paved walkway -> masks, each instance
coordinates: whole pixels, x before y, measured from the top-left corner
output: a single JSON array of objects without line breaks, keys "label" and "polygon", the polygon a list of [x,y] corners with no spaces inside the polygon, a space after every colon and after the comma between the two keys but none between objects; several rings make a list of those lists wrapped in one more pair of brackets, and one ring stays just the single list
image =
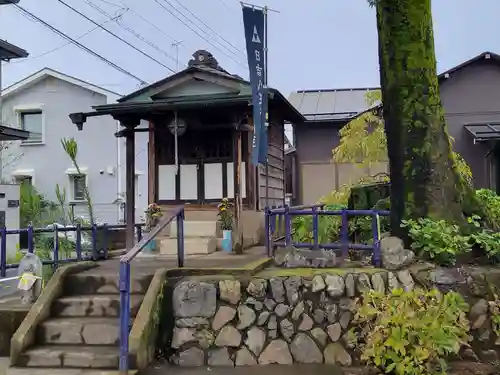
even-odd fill
[{"label": "paved walkway", "polygon": [[[246,266],[251,263],[267,257],[265,246],[256,246],[246,250],[240,255],[219,251],[206,255],[196,255],[186,256],[184,267],[187,268],[241,268]],[[177,260],[176,256],[163,256],[147,255],[142,253],[131,262],[132,274],[153,274],[158,268],[177,268]],[[119,258],[112,259],[100,262],[98,267],[82,272],[82,274],[94,275],[95,274],[112,274],[117,275],[119,270]]]}]

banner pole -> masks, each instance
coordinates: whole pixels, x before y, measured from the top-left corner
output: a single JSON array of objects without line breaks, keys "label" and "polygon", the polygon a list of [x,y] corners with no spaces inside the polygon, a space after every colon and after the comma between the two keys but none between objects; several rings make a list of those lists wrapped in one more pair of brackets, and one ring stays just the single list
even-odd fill
[{"label": "banner pole", "polygon": [[[263,9],[264,17],[264,76],[265,94],[267,98],[269,98],[268,91],[269,93],[268,86],[268,23],[268,8],[266,5]],[[266,185],[265,192],[266,190],[266,196],[265,203],[266,209],[269,208],[269,153],[269,149],[270,148],[266,147],[267,151],[265,167],[266,179],[265,181]],[[269,143],[269,123],[268,108],[266,108],[265,119],[265,123],[267,136],[267,140]]]},{"label": "banner pole", "polygon": [[266,6],[260,6],[245,2],[241,1],[240,0],[240,4],[243,6],[246,6],[251,7],[257,9],[262,9],[262,10],[266,9],[266,10],[271,12],[280,13],[280,11],[270,8]]}]

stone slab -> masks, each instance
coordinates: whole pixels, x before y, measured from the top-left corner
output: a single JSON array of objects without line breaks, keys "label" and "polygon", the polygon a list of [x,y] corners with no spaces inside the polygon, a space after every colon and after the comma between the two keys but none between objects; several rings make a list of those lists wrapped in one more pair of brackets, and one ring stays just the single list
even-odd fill
[{"label": "stone slab", "polygon": [[[90,295],[68,296],[57,299],[54,304],[53,310],[54,316],[65,317],[119,317],[120,309],[120,296],[117,294],[103,294],[99,295]],[[130,303],[132,317],[136,315],[139,309],[143,299],[143,295],[136,294],[131,296]]]},{"label": "stone slab", "polygon": [[45,368],[55,369],[64,367],[65,368],[92,369],[110,369],[114,370],[118,369],[119,357],[119,352],[118,347],[102,346],[79,346],[75,347],[67,346],[51,345],[49,346],[39,346],[28,350],[21,354],[19,361],[19,365],[25,365],[26,367]]},{"label": "stone slab", "polygon": [[46,344],[67,345],[118,345],[119,341],[119,320],[115,318],[101,318],[78,317],[74,318],[58,318],[50,319],[40,324],[38,331],[38,336],[39,342]]}]

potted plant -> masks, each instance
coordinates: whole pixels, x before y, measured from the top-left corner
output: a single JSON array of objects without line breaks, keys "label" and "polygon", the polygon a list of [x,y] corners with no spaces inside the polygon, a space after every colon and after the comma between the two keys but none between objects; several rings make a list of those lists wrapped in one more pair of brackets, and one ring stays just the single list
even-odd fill
[{"label": "potted plant", "polygon": [[[162,212],[160,206],[155,203],[151,203],[145,211],[146,220],[145,224],[144,233],[149,233],[157,224],[158,226],[159,221],[162,216]],[[152,239],[146,246],[144,250],[149,252],[157,250],[157,243],[156,239]]]},{"label": "potted plant", "polygon": [[221,203],[218,206],[218,220],[220,224],[221,229],[223,232],[222,247],[223,251],[230,252],[232,251],[232,240],[233,218],[231,207],[233,207],[227,198],[223,198]]}]

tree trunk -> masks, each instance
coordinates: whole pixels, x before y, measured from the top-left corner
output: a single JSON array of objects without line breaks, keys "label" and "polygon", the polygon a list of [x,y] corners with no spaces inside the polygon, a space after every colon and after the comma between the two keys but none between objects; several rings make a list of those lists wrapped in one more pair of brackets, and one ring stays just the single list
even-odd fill
[{"label": "tree trunk", "polygon": [[440,99],[437,74],[430,0],[378,0],[376,4],[379,47],[380,76],[385,127],[390,165],[391,191],[391,230],[396,235],[403,235],[400,225],[402,219],[422,217],[442,218],[455,222],[463,222],[462,202],[465,189],[456,169],[453,159],[450,139],[448,135]]}]

